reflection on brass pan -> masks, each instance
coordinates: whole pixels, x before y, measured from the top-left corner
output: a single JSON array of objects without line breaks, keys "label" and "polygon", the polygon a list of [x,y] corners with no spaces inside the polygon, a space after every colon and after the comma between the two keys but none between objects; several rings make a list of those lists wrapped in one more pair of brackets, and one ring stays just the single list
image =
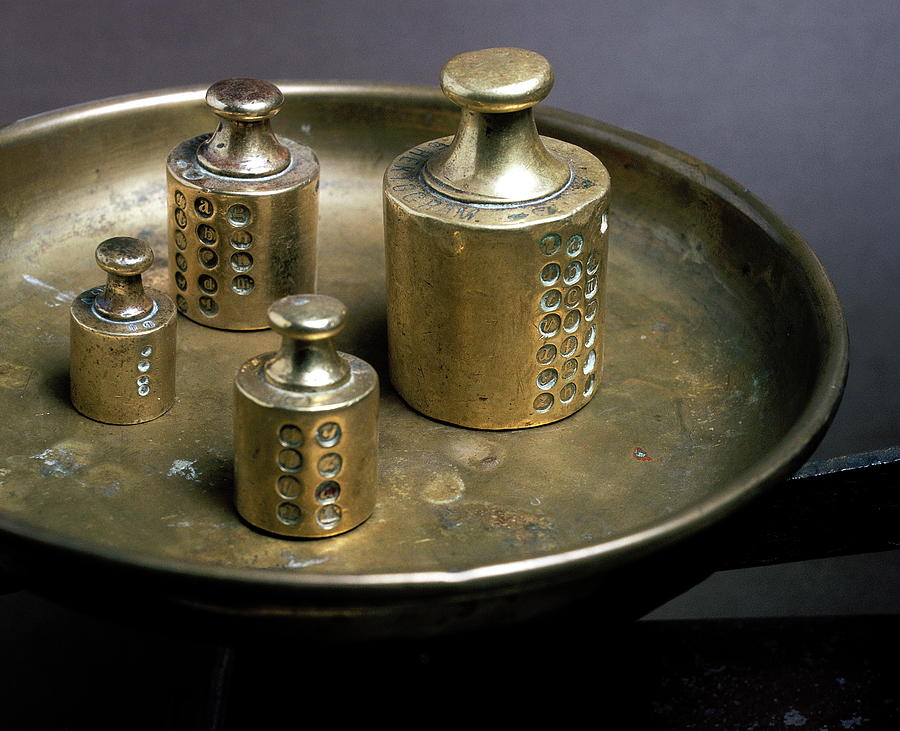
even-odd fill
[{"label": "reflection on brass pan", "polygon": [[96,249],[96,262],[107,274],[106,285],[82,292],[73,302],[70,313],[70,392],[73,405],[83,414],[95,420],[112,424],[136,424],[158,418],[173,405],[175,394],[176,309],[173,302],[166,294],[143,286],[142,275],[153,263],[153,251],[145,241],[127,237],[105,239]]},{"label": "reflection on brass pan", "polygon": [[366,520],[372,513],[376,498],[378,437],[377,432],[378,378],[371,366],[354,356],[336,352],[332,339],[345,327],[346,310],[340,301],[324,295],[295,295],[278,300],[269,310],[270,326],[283,337],[281,350],[252,358],[241,367],[235,379],[235,504],[247,522],[267,532],[292,537],[326,537],[346,532]]},{"label": "reflection on brass pan", "polygon": [[536,53],[514,48],[497,48],[457,55],[445,65],[440,79],[445,94],[463,109],[455,136],[426,142],[398,156],[383,178],[390,365],[391,381],[408,404],[425,415],[454,424],[485,429],[523,428],[558,421],[585,406],[597,391],[602,359],[610,177],[604,165],[592,154],[572,144],[538,136],[531,109],[549,93],[554,77],[548,61]]},{"label": "reflection on brass pan", "polygon": [[285,97],[275,85],[253,79],[227,79],[210,86],[206,96],[207,104],[220,119],[216,132],[184,141],[170,152],[167,165],[168,197],[169,268],[179,310],[189,318],[210,327],[235,331],[267,328],[266,310],[274,300],[298,291],[315,291],[319,163],[311,148],[273,134],[270,121],[279,111]]}]

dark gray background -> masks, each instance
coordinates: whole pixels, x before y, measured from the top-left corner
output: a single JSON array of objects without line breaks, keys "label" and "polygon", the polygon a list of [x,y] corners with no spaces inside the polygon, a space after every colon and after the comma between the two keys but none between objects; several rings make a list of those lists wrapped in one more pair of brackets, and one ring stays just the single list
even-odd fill
[{"label": "dark gray background", "polygon": [[[70,104],[116,95],[190,84],[204,85],[229,76],[254,76],[267,79],[389,81],[436,85],[441,64],[459,51],[505,45],[521,46],[543,53],[555,67],[557,85],[546,103],[652,136],[706,161],[750,188],[804,236],[828,269],[844,305],[851,335],[851,371],[843,405],[817,456],[831,456],[900,443],[898,346],[897,165],[898,53],[900,10],[889,0],[850,4],[833,0],[777,2],[520,1],[384,2],[158,2],[66,2],[4,3],[0,17],[0,124]],[[742,616],[766,614],[857,613],[900,610],[897,578],[900,561],[895,553],[719,574],[661,610],[655,616]]]}]

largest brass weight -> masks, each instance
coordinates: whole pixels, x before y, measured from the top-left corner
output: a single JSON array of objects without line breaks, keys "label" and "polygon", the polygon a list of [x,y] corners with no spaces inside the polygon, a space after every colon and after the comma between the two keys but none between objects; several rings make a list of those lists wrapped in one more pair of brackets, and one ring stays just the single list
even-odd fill
[{"label": "largest brass weight", "polygon": [[585,406],[597,391],[602,365],[610,180],[606,169],[594,155],[574,145],[537,135],[532,108],[549,93],[554,78],[549,62],[537,53],[513,47],[462,53],[445,64],[441,77],[443,92],[461,108],[460,125],[454,137],[426,142],[397,156],[384,175],[384,199],[388,336],[391,382],[406,402],[424,415],[457,425],[486,429],[524,428],[561,420]]}]

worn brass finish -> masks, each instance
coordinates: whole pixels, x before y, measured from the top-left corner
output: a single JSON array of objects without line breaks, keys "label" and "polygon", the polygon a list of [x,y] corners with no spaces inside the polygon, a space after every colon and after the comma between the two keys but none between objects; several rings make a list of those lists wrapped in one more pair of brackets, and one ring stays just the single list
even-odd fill
[{"label": "worn brass finish", "polygon": [[314,538],[337,535],[358,526],[372,514],[376,499],[378,435],[377,430],[378,378],[373,368],[361,359],[336,351],[332,339],[345,327],[346,309],[340,301],[324,295],[296,295],[279,300],[268,310],[271,327],[282,336],[281,350],[252,358],[242,365],[235,378],[235,503],[239,513],[255,527],[284,536]]},{"label": "worn brass finish", "polygon": [[[43,115],[0,129],[0,316],[0,412],[0,565],[18,569],[29,588],[65,601],[91,601],[118,622],[142,616],[155,627],[168,608],[182,626],[219,627],[227,644],[242,628],[323,639],[424,634],[510,623],[590,594],[599,633],[611,615],[634,616],[650,608],[635,601],[642,588],[648,602],[663,600],[667,580],[696,581],[706,567],[687,561],[673,562],[665,575],[650,564],[704,531],[798,468],[822,435],[839,401],[847,364],[847,340],[841,308],[826,273],[806,243],[769,208],[721,172],[658,142],[583,117],[539,107],[535,116],[543,133],[584,147],[603,160],[614,180],[603,386],[588,405],[570,418],[536,429],[485,433],[431,421],[407,407],[384,377],[381,384],[378,506],[362,527],[327,540],[286,542],[247,528],[233,507],[232,383],[237,368],[253,355],[278,350],[280,339],[272,332],[234,333],[179,321],[178,400],[165,417],[135,428],[114,428],[81,417],[68,399],[68,304],[97,271],[92,256],[98,242],[123,230],[145,232],[158,257],[144,278],[148,287],[166,286],[166,191],[159,163],[177,141],[198,134],[209,122],[203,87],[109,100]],[[279,83],[287,99],[276,121],[285,135],[314,146],[322,161],[320,288],[350,305],[351,317],[335,343],[387,374],[381,180],[390,160],[419,142],[452,134],[460,113],[438,90],[413,87]],[[708,556],[718,553],[718,544],[698,543]]]},{"label": "worn brass finish", "polygon": [[153,264],[153,251],[145,241],[127,237],[115,237],[106,240],[97,247],[95,255],[97,263],[107,274],[106,285],[86,291],[75,298],[70,311],[70,393],[72,403],[78,411],[94,420],[111,424],[136,424],[152,420],[162,415],[173,405],[175,394],[176,309],[166,293],[144,288],[141,275]]},{"label": "worn brass finish", "polygon": [[172,150],[167,162],[169,251],[169,271],[178,309],[190,319],[218,329],[247,330],[266,328],[266,310],[273,301],[296,292],[315,292],[319,162],[310,148],[274,134],[269,121],[280,109],[285,97],[275,85],[252,79],[228,79],[212,85],[207,92],[206,103],[221,120],[215,133],[186,140]]},{"label": "worn brass finish", "polygon": [[396,158],[385,174],[383,186],[391,381],[408,404],[425,415],[454,424],[484,429],[524,428],[553,422],[571,415],[590,401],[598,387],[602,362],[610,177],[596,156],[573,144],[538,136],[530,107],[549,93],[553,77],[549,64],[538,53],[502,48],[461,54],[447,63],[442,74],[442,87],[451,99],[464,107],[456,135],[419,145]]}]

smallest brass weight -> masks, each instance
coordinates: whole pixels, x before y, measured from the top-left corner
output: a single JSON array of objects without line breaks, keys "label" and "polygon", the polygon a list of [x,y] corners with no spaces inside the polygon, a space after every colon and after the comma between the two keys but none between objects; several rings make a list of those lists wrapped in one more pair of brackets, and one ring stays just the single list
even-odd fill
[{"label": "smallest brass weight", "polygon": [[116,237],[105,240],[96,249],[96,262],[107,274],[107,284],[81,293],[72,304],[70,322],[70,391],[72,403],[79,412],[96,421],[113,424],[137,424],[157,418],[173,405],[175,394],[176,309],[169,295],[143,286],[141,274],[153,263],[153,251],[145,241],[128,237]]},{"label": "smallest brass weight", "polygon": [[379,391],[378,376],[368,362],[336,350],[331,339],[343,329],[347,311],[341,302],[325,295],[294,295],[277,300],[268,310],[269,325],[283,337],[281,350],[252,358],[239,369],[235,379],[235,421],[234,425],[235,501],[238,512],[249,524],[276,535],[310,538],[332,536],[348,531],[366,520],[374,510],[377,475],[377,414]]}]

